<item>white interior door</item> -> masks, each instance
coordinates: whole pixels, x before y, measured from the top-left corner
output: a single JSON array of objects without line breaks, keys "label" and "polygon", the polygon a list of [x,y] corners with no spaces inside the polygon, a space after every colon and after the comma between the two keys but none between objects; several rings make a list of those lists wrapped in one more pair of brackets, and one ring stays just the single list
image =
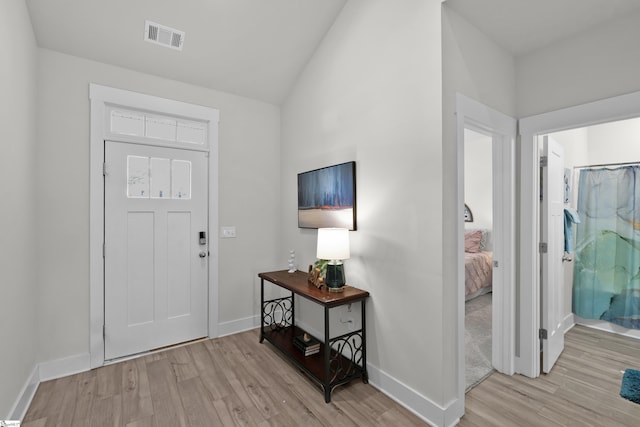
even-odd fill
[{"label": "white interior door", "polygon": [[207,332],[207,286],[208,260],[207,241],[200,241],[200,232],[207,232],[207,164],[206,153],[187,150],[105,141],[105,359],[108,360],[206,336]]},{"label": "white interior door", "polygon": [[561,145],[545,136],[543,150],[547,160],[547,165],[542,170],[542,191],[543,195],[541,205],[542,232],[541,241],[547,243],[547,250],[542,252],[541,261],[542,272],[541,295],[541,318],[543,362],[542,370],[546,373],[550,371],[564,348],[563,309],[564,275],[562,265],[562,260],[564,249],[564,150]]}]

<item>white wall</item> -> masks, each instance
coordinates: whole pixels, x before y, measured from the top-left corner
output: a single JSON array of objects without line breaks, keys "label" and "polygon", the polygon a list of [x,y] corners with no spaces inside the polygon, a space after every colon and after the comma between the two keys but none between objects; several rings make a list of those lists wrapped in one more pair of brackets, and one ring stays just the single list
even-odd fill
[{"label": "white wall", "polygon": [[[350,0],[302,73],[282,109],[282,145],[283,233],[281,254],[295,247],[301,268],[315,260],[316,230],[297,229],[296,173],[349,160],[356,160],[358,230],[351,233],[351,258],[344,263],[349,284],[371,291],[367,314],[368,362],[438,406],[454,398],[450,391],[455,377],[455,360],[448,351],[453,345],[454,337],[443,320],[446,307],[454,301],[443,302],[442,213],[441,206],[443,182],[441,131],[441,62],[440,1],[409,0],[401,2]],[[301,310],[313,308],[303,304]]]},{"label": "white wall", "polygon": [[577,128],[550,134],[550,137],[559,143],[564,147],[564,158],[565,168],[572,168],[576,166],[580,166],[589,164],[589,159],[588,128]]},{"label": "white wall", "polygon": [[[38,339],[40,344],[39,361],[49,361],[89,351],[89,260],[88,256],[89,194],[89,104],[88,91],[90,82],[216,108],[220,110],[219,183],[219,216],[221,225],[236,225],[237,239],[220,239],[219,286],[219,322],[226,322],[254,316],[257,312],[259,293],[255,278],[259,271],[272,267],[277,259],[276,252],[280,231],[278,227],[280,211],[279,132],[280,115],[278,107],[269,104],[45,50],[39,49],[38,82],[39,94],[37,126],[38,132],[37,168],[40,172],[37,191],[39,206],[37,221],[39,286],[38,303],[39,318]],[[213,238],[217,230],[211,230]]]},{"label": "white wall", "polygon": [[640,119],[632,119],[592,126],[588,127],[588,163],[584,164],[600,164],[630,162],[640,162]]},{"label": "white wall", "polygon": [[640,11],[615,21],[606,23],[599,27],[518,58],[517,63],[517,109],[519,119],[533,115],[640,90],[640,57],[637,53],[637,42],[640,37]]},{"label": "white wall", "polygon": [[[453,11],[447,8],[445,2],[442,11],[443,81],[442,87],[443,99],[443,142],[443,208],[444,227],[443,258],[447,261],[443,267],[444,292],[445,316],[443,322],[445,334],[453,334],[457,327],[456,299],[457,273],[455,260],[458,256],[453,238],[456,234],[457,222],[457,160],[456,123],[455,111],[456,105],[456,93],[461,93],[509,116],[515,116],[515,60],[508,52],[496,45],[472,25]],[[444,349],[452,363],[457,358],[455,343],[451,343],[452,347]],[[453,383],[447,383],[449,393],[455,392]],[[447,373],[453,376],[458,373]]]},{"label": "white wall", "polygon": [[443,76],[443,93],[445,104],[445,130],[449,129],[447,123],[453,120],[453,115],[455,108],[455,92],[461,93],[511,117],[516,117],[516,76],[515,59],[509,52],[498,46],[469,22],[452,10],[447,7],[445,1],[442,12],[443,58],[444,71]]},{"label": "white wall", "polygon": [[[493,138],[465,129],[464,152],[464,189],[465,193],[464,198],[465,202],[473,214],[473,222],[465,222],[465,229],[475,229],[479,228],[493,230],[493,187],[492,150]],[[489,233],[490,240],[493,233]],[[491,246],[487,247],[490,251]]]},{"label": "white wall", "polygon": [[0,157],[0,198],[2,205],[0,209],[0,419],[8,419],[18,396],[35,367],[37,347],[37,313],[36,309],[37,287],[38,242],[35,230],[35,215],[37,208],[35,193],[37,170],[34,164],[36,141],[35,127],[36,103],[36,75],[37,57],[36,44],[26,6],[24,0],[5,0],[0,3],[0,39],[5,41],[0,47],[0,141],[2,153]]}]

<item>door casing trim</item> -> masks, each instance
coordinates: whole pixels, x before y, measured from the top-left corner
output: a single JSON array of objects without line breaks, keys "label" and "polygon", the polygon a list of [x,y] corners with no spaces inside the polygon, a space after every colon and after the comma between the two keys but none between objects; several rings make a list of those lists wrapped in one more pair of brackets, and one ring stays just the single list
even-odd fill
[{"label": "door casing trim", "polygon": [[[511,376],[514,372],[515,318],[515,217],[515,158],[516,120],[488,107],[481,103],[458,93],[456,97],[457,189],[457,232],[455,237],[457,258],[457,339],[458,355],[457,404],[461,406],[460,410],[464,410],[465,377],[464,334],[465,299],[464,234],[464,128],[470,128],[492,136],[493,192],[499,199],[494,199],[494,219],[501,223],[501,237],[499,243],[501,251],[500,267],[495,270],[500,277],[501,287],[493,289],[492,317],[492,365],[499,371]],[[502,180],[495,179],[498,171]]]},{"label": "door casing trim", "polygon": [[[89,87],[90,111],[90,128],[89,215],[89,284],[90,294],[89,317],[90,369],[104,365],[104,269],[103,247],[104,241],[104,191],[103,180],[104,140],[114,138],[107,128],[107,105],[115,105],[202,121],[208,123],[209,178],[209,196],[208,216],[210,235],[218,235],[210,231],[218,229],[218,135],[219,110],[211,108],[90,83]],[[209,238],[208,308],[208,337],[213,338],[218,336],[218,238]]]},{"label": "door casing trim", "polygon": [[539,340],[538,333],[540,326],[540,256],[538,252],[540,219],[539,182],[539,151],[538,136],[549,133],[610,122],[640,117],[640,91],[628,94],[609,98],[524,118],[519,120],[520,140],[520,212],[519,301],[519,348],[516,357],[516,372],[534,378],[540,376]]}]

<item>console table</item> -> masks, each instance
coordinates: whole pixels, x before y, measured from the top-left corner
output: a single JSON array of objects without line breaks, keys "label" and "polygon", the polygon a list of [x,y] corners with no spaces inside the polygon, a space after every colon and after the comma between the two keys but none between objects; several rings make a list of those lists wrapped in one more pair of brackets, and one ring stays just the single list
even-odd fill
[{"label": "console table", "polygon": [[[343,292],[329,292],[325,289],[319,289],[307,281],[308,274],[299,270],[291,274],[286,270],[272,272],[260,273],[261,285],[261,320],[260,343],[265,339],[276,347],[293,363],[322,386],[327,404],[331,399],[331,391],[337,386],[348,382],[356,378],[362,378],[363,382],[368,383],[366,364],[365,301],[369,296],[369,292],[346,285]],[[294,338],[305,332],[295,325],[295,304],[294,295],[298,295],[324,307],[324,342],[320,344],[320,352],[306,357],[294,344]],[[331,337],[329,326],[330,309],[335,307],[357,302],[361,302],[361,328],[336,337]],[[291,292],[290,296],[265,301],[265,280]]]}]

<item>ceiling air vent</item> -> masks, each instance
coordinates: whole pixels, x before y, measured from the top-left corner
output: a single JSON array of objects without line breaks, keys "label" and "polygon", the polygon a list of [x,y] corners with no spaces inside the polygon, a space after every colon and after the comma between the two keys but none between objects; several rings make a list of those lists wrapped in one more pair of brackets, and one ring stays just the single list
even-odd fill
[{"label": "ceiling air vent", "polygon": [[182,50],[184,39],[184,32],[149,21],[145,21],[145,33],[144,40],[152,43],[161,45],[170,48],[178,50]]}]

